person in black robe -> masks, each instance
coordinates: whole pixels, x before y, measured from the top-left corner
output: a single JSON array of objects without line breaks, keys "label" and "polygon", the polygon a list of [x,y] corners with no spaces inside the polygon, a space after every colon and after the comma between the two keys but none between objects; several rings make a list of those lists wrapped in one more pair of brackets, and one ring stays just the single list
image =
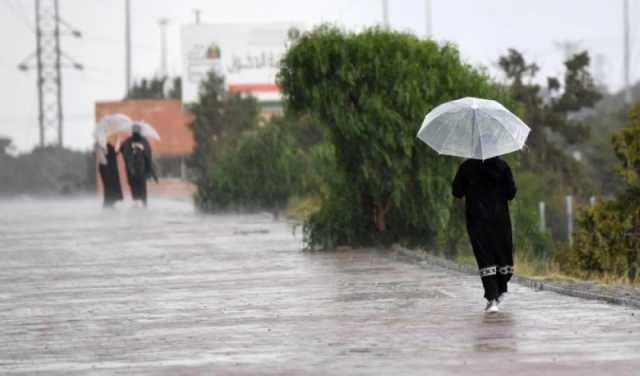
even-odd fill
[{"label": "person in black robe", "polygon": [[132,136],[127,139],[122,145],[121,149],[124,157],[127,173],[127,177],[132,195],[134,201],[138,200],[142,202],[144,206],[147,206],[147,180],[152,176],[156,182],[158,182],[153,163],[151,147],[147,139],[140,134],[140,125],[134,125],[132,129]]},{"label": "person in black robe", "polygon": [[507,163],[498,157],[482,160],[468,159],[461,164],[452,184],[453,195],[458,198],[465,197],[467,230],[476,260],[484,289],[484,296],[488,301],[487,310],[491,312],[497,311],[500,300],[507,291],[507,284],[513,273],[513,255],[512,232],[508,201],[513,199],[516,194],[516,187],[510,168]]},{"label": "person in black robe", "polygon": [[98,163],[98,169],[103,185],[103,195],[104,199],[103,204],[104,209],[113,207],[116,202],[123,199],[123,196],[120,182],[117,158],[118,150],[108,141],[105,148],[98,144],[96,146],[96,156]]}]

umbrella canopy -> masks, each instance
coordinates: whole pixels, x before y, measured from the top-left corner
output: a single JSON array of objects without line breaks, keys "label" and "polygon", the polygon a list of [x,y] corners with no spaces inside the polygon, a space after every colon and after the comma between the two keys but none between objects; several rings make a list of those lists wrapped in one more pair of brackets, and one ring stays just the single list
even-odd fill
[{"label": "umbrella canopy", "polygon": [[498,102],[491,100],[470,97],[466,97],[439,105],[427,114],[418,133],[417,137],[440,154],[483,160],[522,149],[529,133],[530,129],[525,123]]},{"label": "umbrella canopy", "polygon": [[123,132],[130,132],[132,121],[129,117],[121,113],[117,113],[104,116],[96,125],[94,133],[96,140],[102,147],[106,147],[107,138],[113,134]]},{"label": "umbrella canopy", "polygon": [[127,116],[121,113],[116,113],[114,114],[106,115],[97,123],[94,134],[96,141],[105,149],[107,140],[110,135],[123,132],[128,133],[132,133],[134,125],[138,125],[142,136],[160,141],[160,136],[153,126],[143,121],[134,121]]},{"label": "umbrella canopy", "polygon": [[140,127],[140,132],[143,137],[150,139],[154,139],[158,141],[160,141],[160,136],[153,126],[143,121],[135,121],[131,126],[130,131],[132,131],[132,127],[136,125]]}]

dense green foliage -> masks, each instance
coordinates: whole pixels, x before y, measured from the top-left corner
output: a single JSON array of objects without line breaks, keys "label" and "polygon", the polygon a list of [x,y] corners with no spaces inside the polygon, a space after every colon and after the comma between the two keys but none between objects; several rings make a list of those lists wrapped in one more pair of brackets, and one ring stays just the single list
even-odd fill
[{"label": "dense green foliage", "polygon": [[290,196],[303,185],[303,167],[306,160],[303,151],[305,144],[314,144],[317,131],[312,127],[313,122],[275,116],[267,121],[260,119],[258,104],[253,97],[225,92],[223,78],[212,72],[201,87],[199,101],[190,108],[194,116],[192,125],[196,146],[190,159],[197,190],[195,201],[199,208],[209,211],[236,209],[265,209],[277,211],[284,208]]},{"label": "dense green foliage", "polygon": [[270,209],[276,212],[285,208],[288,200],[300,183],[303,172],[303,161],[294,138],[275,119],[264,126],[241,135],[236,145],[225,146],[223,153],[210,167],[205,179],[200,181],[197,202],[200,207],[210,210],[231,209]]},{"label": "dense green foliage", "polygon": [[439,157],[424,144],[416,142],[415,136],[425,114],[435,106],[446,101],[466,96],[493,98],[509,103],[507,95],[494,85],[485,75],[462,62],[455,47],[421,40],[410,34],[374,29],[352,34],[329,26],[322,26],[295,40],[283,60],[279,80],[290,110],[315,115],[328,127],[328,142],[334,147],[336,166],[335,175],[328,186],[329,192],[322,202],[320,210],[309,218],[306,226],[309,243],[313,246],[330,246],[338,244],[363,244],[379,241],[404,241],[424,243],[436,241],[436,234],[447,234],[451,205],[450,183],[460,160],[452,158]]},{"label": "dense green foliage", "polygon": [[634,108],[630,115],[630,125],[615,134],[612,141],[615,152],[619,162],[618,172],[625,182],[622,192],[617,195],[615,199],[607,201],[600,201],[595,207],[583,210],[579,218],[579,229],[575,235],[576,242],[573,248],[560,257],[561,262],[570,270],[580,275],[601,274],[607,274],[623,277],[627,277],[631,280],[636,279],[640,265],[640,105]]}]

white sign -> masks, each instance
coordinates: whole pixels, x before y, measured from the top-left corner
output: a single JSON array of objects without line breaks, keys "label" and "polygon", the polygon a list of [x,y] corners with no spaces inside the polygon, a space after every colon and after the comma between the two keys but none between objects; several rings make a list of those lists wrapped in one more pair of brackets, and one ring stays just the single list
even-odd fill
[{"label": "white sign", "polygon": [[273,24],[228,24],[212,25],[202,24],[183,26],[182,31],[182,97],[183,103],[197,102],[200,84],[212,69],[225,78],[226,89],[233,92],[247,92],[257,97],[259,101],[280,101],[280,92],[274,80],[279,69],[279,62],[286,50],[289,34],[300,28],[296,25],[285,23]]}]

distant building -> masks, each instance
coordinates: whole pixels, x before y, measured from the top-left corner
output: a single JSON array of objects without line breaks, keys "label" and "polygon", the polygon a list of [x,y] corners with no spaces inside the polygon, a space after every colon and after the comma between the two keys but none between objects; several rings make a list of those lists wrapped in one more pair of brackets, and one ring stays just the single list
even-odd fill
[{"label": "distant building", "polygon": [[[195,144],[189,125],[192,121],[192,115],[182,110],[182,101],[176,100],[144,100],[105,101],[96,103],[95,107],[96,121],[107,115],[115,113],[122,113],[128,116],[133,120],[142,120],[152,125],[160,135],[161,141],[150,140],[153,151],[154,160],[160,180],[159,185],[152,182],[148,185],[149,195],[189,196],[193,193],[195,188],[188,180],[188,173],[186,167],[186,159],[191,154]],[[119,161],[121,179],[125,196],[129,193],[123,161],[120,156]],[[102,189],[100,180],[98,182],[98,191]]]}]

